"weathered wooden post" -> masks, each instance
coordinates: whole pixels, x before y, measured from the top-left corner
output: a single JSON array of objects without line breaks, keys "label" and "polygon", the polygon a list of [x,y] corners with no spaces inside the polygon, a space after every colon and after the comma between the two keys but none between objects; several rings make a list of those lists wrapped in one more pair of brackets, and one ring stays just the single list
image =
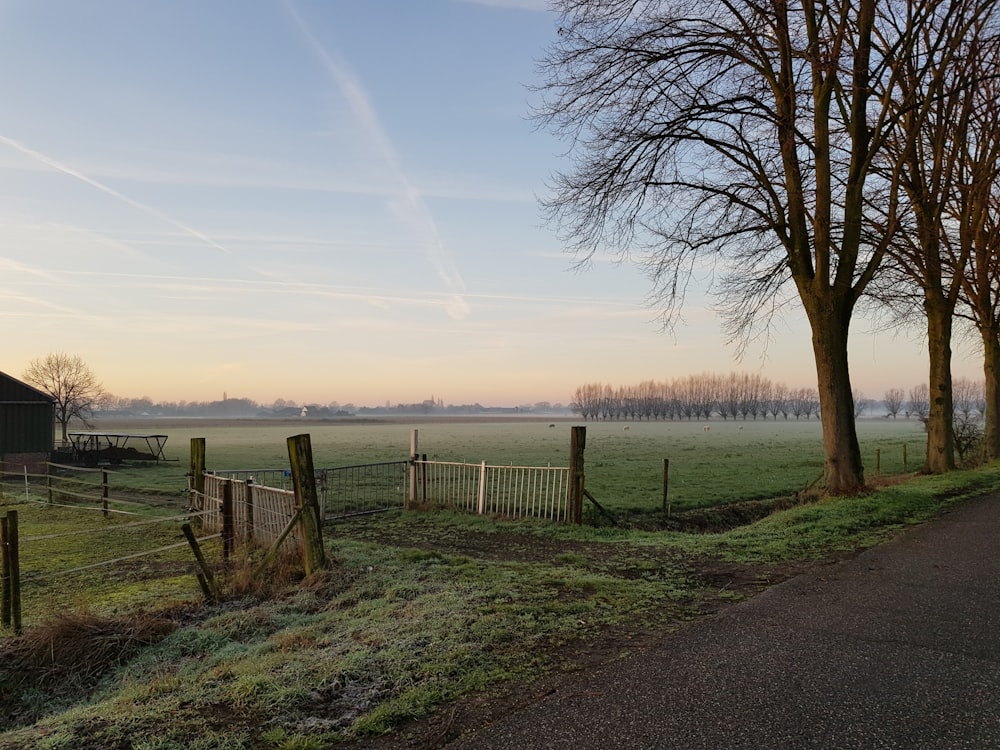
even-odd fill
[{"label": "weathered wooden post", "polygon": [[287,438],[293,485],[297,503],[302,510],[300,520],[302,529],[305,555],[305,574],[309,575],[326,567],[326,558],[321,533],[320,512],[316,487],[310,436],[307,433]]},{"label": "weathered wooden post", "polygon": [[108,473],[107,469],[102,469],[102,502],[103,516],[108,518],[108,510],[109,488]]},{"label": "weathered wooden post", "polygon": [[908,466],[907,457],[907,444],[904,443],[902,447],[903,461],[904,468]]},{"label": "weathered wooden post", "polygon": [[22,628],[19,559],[18,515],[16,510],[10,510],[2,520],[2,541],[4,570],[3,574],[4,592],[2,612],[4,625],[9,628],[12,624],[15,634],[20,635]]},{"label": "weathered wooden post", "polygon": [[669,477],[669,459],[665,458],[663,460],[663,511],[669,518],[670,512],[670,505],[668,501]]},{"label": "weathered wooden post", "polygon": [[9,537],[7,513],[0,517],[0,557],[0,592],[2,592],[2,600],[0,608],[0,626],[7,628],[11,627],[12,621],[12,611],[11,602],[12,591],[11,587]]},{"label": "weathered wooden post", "polygon": [[570,489],[568,515],[568,521],[577,524],[582,524],[583,516],[583,504],[585,484],[584,456],[586,437],[586,426],[572,426],[571,431],[570,462],[569,466],[570,482]]},{"label": "weathered wooden post", "polygon": [[210,568],[205,560],[202,552],[190,524],[186,523],[182,525],[181,529],[193,552],[200,570],[197,574],[197,579],[206,599],[222,598],[218,586],[217,586]]},{"label": "weathered wooden post", "polygon": [[880,448],[876,448],[876,477],[880,476],[881,468],[881,452]]},{"label": "weathered wooden post", "polygon": [[199,529],[203,520],[201,514],[205,509],[204,497],[205,483],[204,477],[206,465],[206,438],[191,438],[190,443],[190,461],[189,466],[190,488],[190,506],[197,514],[195,524]]}]

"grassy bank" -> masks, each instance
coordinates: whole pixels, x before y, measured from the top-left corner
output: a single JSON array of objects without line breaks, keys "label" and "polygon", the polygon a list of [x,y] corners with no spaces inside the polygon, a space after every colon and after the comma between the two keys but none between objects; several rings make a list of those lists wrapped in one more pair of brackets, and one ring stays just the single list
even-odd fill
[{"label": "grassy bank", "polygon": [[211,607],[167,606],[156,615],[121,612],[109,619],[80,613],[73,628],[49,627],[1,642],[0,685],[7,731],[0,734],[1,748],[318,748],[384,732],[471,692],[498,696],[522,681],[580,664],[582,652],[610,659],[639,646],[643,632],[668,630],[788,576],[808,563],[873,545],[967,497],[998,490],[1000,465],[941,477],[920,477],[859,497],[826,499],[780,511],[749,525],[706,534],[510,523],[445,514],[394,514],[346,522],[326,531],[334,566],[318,577],[268,591],[253,590]]}]

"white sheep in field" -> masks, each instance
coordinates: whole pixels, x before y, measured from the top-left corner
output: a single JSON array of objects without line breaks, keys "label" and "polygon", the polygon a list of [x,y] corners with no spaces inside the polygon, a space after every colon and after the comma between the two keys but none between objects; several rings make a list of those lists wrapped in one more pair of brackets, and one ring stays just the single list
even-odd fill
[{"label": "white sheep in field", "polygon": [[623,427],[623,431],[629,431],[630,427],[626,425],[626,426]]},{"label": "white sheep in field", "polygon": [[709,432],[711,428],[709,428],[711,427],[707,425],[703,427],[703,431],[705,432]]}]

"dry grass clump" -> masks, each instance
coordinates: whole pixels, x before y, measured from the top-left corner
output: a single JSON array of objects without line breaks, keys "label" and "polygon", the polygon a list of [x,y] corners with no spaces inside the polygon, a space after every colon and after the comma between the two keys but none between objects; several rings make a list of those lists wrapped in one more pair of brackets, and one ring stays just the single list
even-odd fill
[{"label": "dry grass clump", "polygon": [[283,548],[268,561],[262,561],[262,550],[253,550],[243,549],[223,567],[221,579],[221,591],[223,599],[228,599],[249,597],[265,600],[301,581],[304,576],[301,554],[294,547],[288,546]]},{"label": "dry grass clump", "polygon": [[109,671],[127,661],[142,649],[163,639],[176,629],[176,622],[161,614],[139,613],[126,616],[105,617],[82,611],[62,613],[45,624],[29,629],[22,635],[0,641],[0,718],[0,730],[33,721],[53,705],[86,693]]}]

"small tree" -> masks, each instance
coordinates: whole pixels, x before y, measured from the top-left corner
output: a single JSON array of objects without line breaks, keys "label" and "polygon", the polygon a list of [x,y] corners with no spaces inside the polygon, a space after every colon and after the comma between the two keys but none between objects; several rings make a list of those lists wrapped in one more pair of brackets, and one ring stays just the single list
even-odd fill
[{"label": "small tree", "polygon": [[905,395],[903,389],[894,388],[886,391],[884,395],[884,401],[887,412],[887,416],[891,416],[894,420],[902,408],[905,399]]},{"label": "small tree", "polygon": [[852,394],[854,402],[854,414],[856,419],[861,417],[866,410],[868,405],[867,400],[863,392],[858,389],[853,389]]},{"label": "small tree", "polygon": [[23,374],[24,380],[48,394],[54,399],[56,420],[61,428],[61,438],[64,443],[68,440],[68,424],[73,419],[78,419],[88,428],[92,427],[89,421],[95,408],[105,399],[105,391],[93,372],[80,356],[61,353],[50,353],[42,358],[32,360]]},{"label": "small tree", "polygon": [[929,403],[930,397],[929,392],[929,388],[925,382],[912,388],[909,393],[908,409],[910,414],[922,421],[926,421],[929,411]]}]

